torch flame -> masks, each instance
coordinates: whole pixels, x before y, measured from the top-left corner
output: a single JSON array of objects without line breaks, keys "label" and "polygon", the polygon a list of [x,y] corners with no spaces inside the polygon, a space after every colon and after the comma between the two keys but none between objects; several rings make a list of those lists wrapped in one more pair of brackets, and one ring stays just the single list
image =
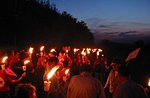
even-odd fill
[{"label": "torch flame", "polygon": [[56,52],[56,50],[55,49],[51,49],[50,52]]},{"label": "torch flame", "polygon": [[3,56],[2,63],[6,63],[5,62],[8,58],[8,56],[5,56],[4,58]]},{"label": "torch flame", "polygon": [[150,88],[150,77],[148,81],[148,85]]},{"label": "torch flame", "polygon": [[97,51],[97,56],[99,56],[99,51]]},{"label": "torch flame", "polygon": [[33,52],[33,48],[31,46],[29,49],[29,53],[32,54]]},{"label": "torch flame", "polygon": [[40,49],[40,51],[43,51],[44,47],[45,46],[41,46]]},{"label": "torch flame", "polygon": [[25,65],[31,61],[29,60],[25,60],[24,62],[24,66]]},{"label": "torch flame", "polygon": [[66,53],[70,52],[68,51],[70,50],[66,50]]},{"label": "torch flame", "polygon": [[67,75],[69,71],[69,69],[66,69],[65,74]]},{"label": "torch flame", "polygon": [[60,66],[56,66],[54,67],[53,67],[51,71],[48,73],[47,77],[48,81],[55,73],[59,67]]},{"label": "torch flame", "polygon": [[99,53],[100,52],[104,51],[102,49],[98,49]]}]

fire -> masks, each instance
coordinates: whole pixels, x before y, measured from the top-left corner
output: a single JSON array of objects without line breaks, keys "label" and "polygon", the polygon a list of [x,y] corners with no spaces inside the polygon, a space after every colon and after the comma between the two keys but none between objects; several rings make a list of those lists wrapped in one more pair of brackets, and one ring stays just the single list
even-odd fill
[{"label": "fire", "polygon": [[24,66],[25,65],[31,61],[29,60],[25,60],[24,62]]},{"label": "fire", "polygon": [[56,66],[54,67],[53,67],[51,71],[48,73],[47,77],[48,81],[55,73],[59,67],[60,66]]},{"label": "fire", "polygon": [[100,51],[97,51],[97,55],[98,57],[100,53],[98,52]]},{"label": "fire", "polygon": [[85,53],[87,52],[83,51],[80,53],[84,56],[87,54]]},{"label": "fire", "polygon": [[32,54],[33,52],[33,48],[31,46],[29,49],[29,53]]},{"label": "fire", "polygon": [[5,56],[4,58],[3,56],[2,63],[6,63],[5,62],[8,58],[8,56]]},{"label": "fire", "polygon": [[150,77],[148,81],[148,85],[150,88]]},{"label": "fire", "polygon": [[66,69],[65,74],[67,75],[69,71],[69,69]]},{"label": "fire", "polygon": [[40,49],[40,51],[43,51],[44,47],[45,46],[41,46]]},{"label": "fire", "polygon": [[104,51],[102,49],[98,49],[99,53],[100,52]]},{"label": "fire", "polygon": [[70,52],[68,51],[70,50],[66,50],[66,53]]},{"label": "fire", "polygon": [[55,49],[51,49],[50,52],[56,52],[56,50]]}]

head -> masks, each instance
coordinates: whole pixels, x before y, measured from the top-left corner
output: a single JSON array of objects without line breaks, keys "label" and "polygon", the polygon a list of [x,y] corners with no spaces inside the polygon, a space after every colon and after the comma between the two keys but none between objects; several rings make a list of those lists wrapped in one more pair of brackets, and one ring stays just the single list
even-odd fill
[{"label": "head", "polygon": [[19,84],[16,86],[15,93],[15,98],[37,98],[36,94],[36,90],[35,86],[34,86],[31,84]]},{"label": "head", "polygon": [[113,69],[113,70],[118,71],[119,68],[121,64],[122,63],[120,59],[116,58],[117,59],[113,59],[111,63],[111,65]]},{"label": "head", "polygon": [[69,61],[68,60],[64,60],[63,63],[63,67],[66,67],[64,68],[68,67]]},{"label": "head", "polygon": [[123,65],[121,65],[118,70],[119,78],[120,82],[125,82],[123,81],[128,80],[129,76],[130,76],[129,71],[127,66]]},{"label": "head", "polygon": [[48,64],[51,66],[56,66],[57,65],[59,61],[57,57],[52,57],[48,60]]},{"label": "head", "polygon": [[79,68],[80,73],[83,72],[87,72],[91,73],[92,71],[92,66],[84,64],[80,67],[80,70]]}]

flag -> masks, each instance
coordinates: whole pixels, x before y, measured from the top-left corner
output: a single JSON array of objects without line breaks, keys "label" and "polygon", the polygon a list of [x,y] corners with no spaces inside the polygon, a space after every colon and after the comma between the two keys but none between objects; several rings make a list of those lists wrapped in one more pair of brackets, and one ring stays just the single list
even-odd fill
[{"label": "flag", "polygon": [[134,58],[136,58],[141,48],[138,48],[136,49],[130,53],[125,61],[127,62],[128,61]]}]

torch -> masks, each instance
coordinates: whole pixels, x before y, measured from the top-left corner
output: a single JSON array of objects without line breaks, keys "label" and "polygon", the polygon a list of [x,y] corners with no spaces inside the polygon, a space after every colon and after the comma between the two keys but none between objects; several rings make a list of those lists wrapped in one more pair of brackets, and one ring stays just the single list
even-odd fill
[{"label": "torch", "polygon": [[22,67],[23,71],[26,71],[26,65],[31,61],[28,60],[26,60],[25,59],[24,64]]},{"label": "torch", "polygon": [[51,83],[50,78],[52,78],[55,73],[59,67],[60,66],[55,66],[55,68],[54,66],[48,74],[47,77],[47,81],[44,81],[44,91],[49,91],[50,85]]},{"label": "torch", "polygon": [[30,60],[33,52],[33,48],[31,46],[29,49],[29,52]]},{"label": "torch", "polygon": [[1,66],[2,70],[5,70],[5,65],[6,61],[8,58],[8,56],[6,56],[2,58],[2,65]]},{"label": "torch", "polygon": [[150,77],[148,80],[148,85],[150,89]]},{"label": "torch", "polygon": [[41,46],[40,49],[40,55],[43,56],[44,54],[43,49],[44,51],[44,46]]},{"label": "torch", "polygon": [[63,80],[66,82],[70,75],[69,73],[70,69],[69,68],[65,70],[65,76],[63,76]]}]

